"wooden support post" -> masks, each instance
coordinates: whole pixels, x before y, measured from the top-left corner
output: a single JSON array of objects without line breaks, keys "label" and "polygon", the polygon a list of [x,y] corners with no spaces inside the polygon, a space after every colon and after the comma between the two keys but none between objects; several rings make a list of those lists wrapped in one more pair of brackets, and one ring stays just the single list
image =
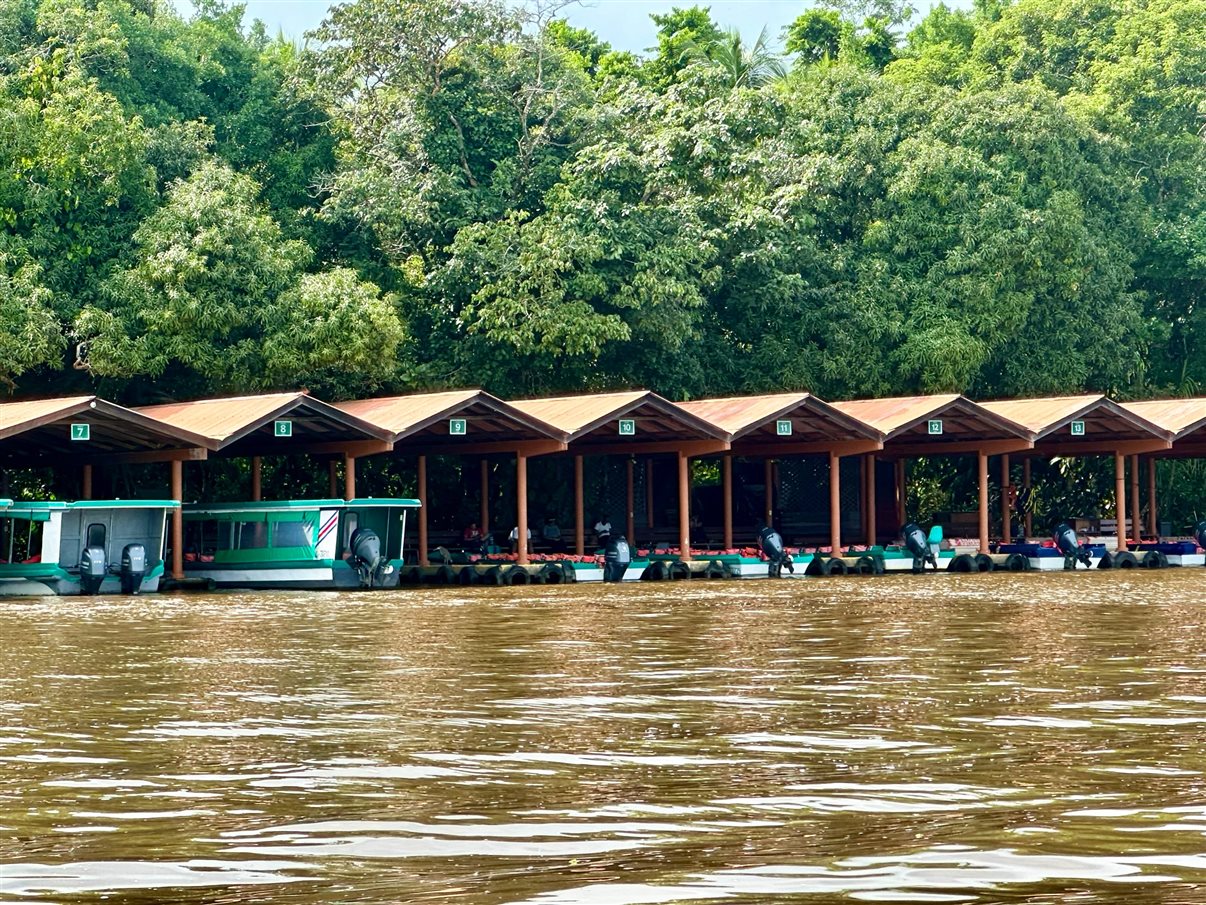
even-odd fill
[{"label": "wooden support post", "polygon": [[1117,551],[1124,551],[1128,549],[1125,527],[1126,513],[1126,502],[1125,455],[1119,452],[1115,456],[1116,482],[1116,511],[1117,533]]},{"label": "wooden support post", "polygon": [[1159,540],[1157,513],[1157,493],[1156,489],[1157,461],[1154,457],[1148,457],[1148,527],[1149,533],[1154,540]]},{"label": "wooden support post", "polygon": [[764,482],[765,490],[764,494],[765,506],[764,521],[767,526],[773,526],[773,506],[774,502],[773,483],[773,461],[769,458],[764,460]]},{"label": "wooden support post", "polygon": [[680,559],[685,562],[691,560],[690,545],[690,458],[680,452],[678,456],[679,514],[679,539]]},{"label": "wooden support post", "polygon": [[1032,478],[1031,469],[1031,458],[1028,456],[1023,459],[1023,486],[1027,492],[1027,506],[1024,517],[1024,539],[1030,538],[1033,533],[1032,514],[1031,510],[1030,495],[1031,482]]},{"label": "wooden support post", "polygon": [[877,460],[875,454],[867,454],[866,459],[866,468],[867,474],[866,483],[867,509],[867,546],[874,546],[877,541],[876,484]]},{"label": "wooden support post", "polygon": [[517,535],[516,548],[518,565],[528,565],[528,541],[527,537],[528,527],[527,484],[527,456],[518,452],[516,457]]},{"label": "wooden support post", "polygon": [[[183,515],[181,507],[174,507],[172,514],[172,536],[171,543],[172,551],[171,574],[174,579],[179,580],[184,579],[183,564]],[[183,460],[172,460],[170,466],[171,498],[179,502],[183,503]]]},{"label": "wooden support post", "polygon": [[989,531],[988,484],[989,480],[988,469],[988,455],[981,449],[977,454],[978,466],[979,498],[979,552],[985,554],[989,553]]},{"label": "wooden support post", "polygon": [[337,473],[338,464],[336,459],[329,460],[329,492],[328,496],[333,499],[338,497],[338,471]]},{"label": "wooden support post", "polygon": [[257,502],[262,500],[262,457],[254,455],[251,459],[251,500]]},{"label": "wooden support post", "polygon": [[483,457],[480,464],[480,516],[479,529],[483,536],[489,532],[490,507],[489,502],[489,462],[487,458]]},{"label": "wooden support post", "polygon": [[897,515],[897,530],[907,522],[907,495],[905,462],[903,458],[898,458],[895,462],[895,472]]},{"label": "wooden support post", "polygon": [[348,501],[352,500],[356,498],[356,482],[355,457],[350,455],[345,454],[344,459],[345,490],[344,499]]},{"label": "wooden support post", "polygon": [[93,497],[93,467],[90,463],[82,465],[81,488],[81,500],[91,500]]},{"label": "wooden support post", "polygon": [[722,458],[723,537],[723,546],[725,550],[733,548],[732,473],[732,456],[725,454]]},{"label": "wooden support post", "polygon": [[585,519],[584,496],[584,465],[583,456],[577,454],[574,458],[574,507],[575,529],[575,555],[582,556],[585,552]]},{"label": "wooden support post", "polygon": [[626,459],[626,538],[630,543],[635,545],[635,517],[634,508],[635,504],[634,475],[635,461],[631,456]]},{"label": "wooden support post", "polygon": [[831,556],[841,556],[841,523],[840,500],[840,458],[835,452],[829,451],[830,498],[830,538]]},{"label": "wooden support post", "polygon": [[1139,490],[1140,486],[1139,463],[1139,456],[1135,454],[1130,457],[1130,502],[1132,526],[1132,538],[1137,545],[1142,542],[1141,510]]},{"label": "wooden support post", "polygon": [[868,524],[867,501],[867,467],[866,456],[858,456],[859,472],[859,503],[860,527],[865,537],[867,532]]},{"label": "wooden support post", "polygon": [[419,455],[417,462],[417,497],[420,503],[418,515],[418,530],[419,564],[423,566],[429,566],[428,553],[428,528],[427,459],[426,455]]},{"label": "wooden support post", "polygon": [[654,462],[653,458],[647,458],[645,466],[645,488],[647,528],[649,535],[648,542],[651,549],[654,545],[653,533],[655,512],[653,482],[653,472]]},{"label": "wooden support post", "polygon": [[1001,501],[1002,530],[1001,534],[1002,542],[1007,543],[1011,542],[1011,527],[1012,503],[1008,489],[1011,483],[1010,472],[1010,457],[1007,453],[1001,456]]}]

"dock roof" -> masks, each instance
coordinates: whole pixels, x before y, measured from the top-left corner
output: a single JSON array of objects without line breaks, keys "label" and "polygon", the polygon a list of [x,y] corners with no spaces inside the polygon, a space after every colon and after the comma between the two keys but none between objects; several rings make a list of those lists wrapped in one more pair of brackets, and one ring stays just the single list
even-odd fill
[{"label": "dock roof", "polygon": [[203,458],[215,445],[210,439],[185,427],[167,424],[141,413],[91,395],[0,403],[0,461],[37,464],[160,461],[176,458]]},{"label": "dock roof", "polygon": [[726,430],[647,390],[543,398],[513,401],[515,408],[566,433],[571,451],[588,454],[675,452],[681,450],[692,455],[701,455],[708,451],[721,451],[728,448],[729,435]]},{"label": "dock roof", "polygon": [[994,453],[1027,449],[1034,443],[1032,433],[1022,425],[988,410],[959,394],[934,395],[845,401],[832,403],[834,408],[879,430],[885,437],[884,453],[898,455],[938,455],[974,452],[980,449]]},{"label": "dock roof", "polygon": [[1111,454],[1118,451],[1151,451],[1167,448],[1172,434],[1152,422],[1130,411],[1102,394],[1066,396],[1008,400],[980,403],[983,408],[1023,425],[1035,434],[1035,449],[1044,454],[1065,456]]},{"label": "dock roof", "polygon": [[1143,401],[1121,403],[1122,408],[1139,416],[1172,433],[1172,446],[1168,456],[1206,458],[1206,397]]},{"label": "dock roof", "polygon": [[532,444],[554,444],[544,451],[565,448],[567,433],[480,389],[415,394],[351,401],[336,404],[336,408],[390,431],[396,449],[407,448],[427,453],[480,454],[531,448]]},{"label": "dock roof", "polygon": [[[391,433],[302,392],[291,392],[199,400],[140,407],[135,411],[156,420],[206,437],[214,449],[229,455],[266,455],[306,452],[335,454],[346,452],[358,455],[387,451],[391,446]],[[278,433],[277,422],[287,422],[287,433]]]},{"label": "dock roof", "polygon": [[878,429],[846,414],[809,393],[797,392],[706,399],[679,403],[680,408],[729,432],[733,451],[739,454],[760,455],[788,454],[810,451],[822,451],[837,444],[859,442],[871,449],[882,447],[883,435]]}]

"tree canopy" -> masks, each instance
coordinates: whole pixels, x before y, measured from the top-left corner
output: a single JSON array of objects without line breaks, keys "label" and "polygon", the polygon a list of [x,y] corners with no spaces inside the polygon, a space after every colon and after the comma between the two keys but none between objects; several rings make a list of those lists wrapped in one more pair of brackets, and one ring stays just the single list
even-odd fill
[{"label": "tree canopy", "polygon": [[147,0],[0,0],[0,387],[13,393],[69,391],[92,385],[130,401],[302,384],[332,397],[475,384],[505,395],[647,385],[679,398],[791,387],[832,397],[961,390],[984,396],[1099,390],[1134,396],[1198,390],[1206,381],[1206,0],[979,0],[969,12],[936,5],[923,19],[897,0],[837,0],[802,12],[778,42],[757,24],[726,32],[701,5],[654,16],[657,44],[642,55],[620,52],[542,6],[490,0],[349,0],[300,45],[269,37],[236,6],[205,0],[188,19]]}]

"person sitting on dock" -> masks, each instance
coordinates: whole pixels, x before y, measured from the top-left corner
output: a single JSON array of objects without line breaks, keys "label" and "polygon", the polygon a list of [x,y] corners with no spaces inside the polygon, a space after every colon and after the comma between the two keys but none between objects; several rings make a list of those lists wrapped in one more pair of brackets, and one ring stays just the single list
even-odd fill
[{"label": "person sitting on dock", "polygon": [[554,552],[564,552],[564,545],[561,530],[553,516],[547,516],[541,533],[543,542],[549,551]]},{"label": "person sitting on dock", "polygon": [[[519,529],[516,525],[509,534],[509,540],[512,553],[517,553],[519,548]],[[527,546],[530,551],[531,549],[532,533],[530,528],[526,528],[526,534]]]},{"label": "person sitting on dock", "polygon": [[593,529],[596,535],[598,545],[602,547],[606,546],[612,532],[612,527],[608,514],[602,514],[596,522]]},{"label": "person sitting on dock", "polygon": [[462,549],[467,553],[481,553],[483,550],[484,534],[478,527],[477,522],[473,522],[463,531],[462,544]]}]

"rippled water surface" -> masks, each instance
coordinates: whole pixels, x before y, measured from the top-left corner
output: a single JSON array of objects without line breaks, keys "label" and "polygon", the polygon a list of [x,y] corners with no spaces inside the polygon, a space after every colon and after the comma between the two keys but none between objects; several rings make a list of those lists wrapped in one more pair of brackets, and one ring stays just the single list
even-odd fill
[{"label": "rippled water surface", "polygon": [[0,902],[425,903],[612,905],[683,902],[766,903],[869,901],[1206,903],[1206,569],[1157,572],[947,575],[769,582],[477,589],[334,595],[286,593],[0,602]]}]

